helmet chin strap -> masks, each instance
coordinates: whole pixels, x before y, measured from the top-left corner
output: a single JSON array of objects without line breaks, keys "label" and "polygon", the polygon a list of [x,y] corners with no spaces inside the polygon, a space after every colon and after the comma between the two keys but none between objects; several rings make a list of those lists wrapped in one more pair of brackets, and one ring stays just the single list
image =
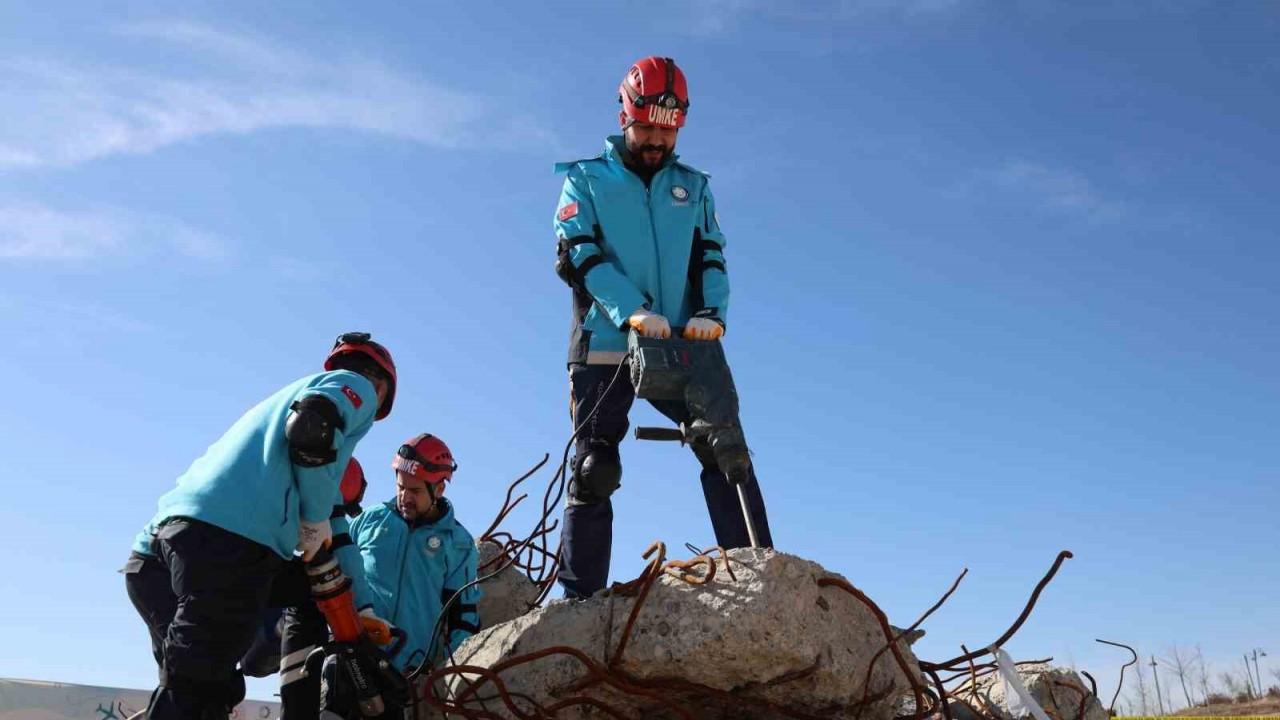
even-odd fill
[{"label": "helmet chin strap", "polygon": [[428,482],[426,486],[428,493],[431,498],[431,505],[424,511],[423,515],[429,515],[437,506],[440,497],[434,489],[437,484]]}]

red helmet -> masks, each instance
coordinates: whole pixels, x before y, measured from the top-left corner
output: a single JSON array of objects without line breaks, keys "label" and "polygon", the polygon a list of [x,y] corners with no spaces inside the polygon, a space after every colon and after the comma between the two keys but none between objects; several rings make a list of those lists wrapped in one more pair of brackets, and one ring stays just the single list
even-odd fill
[{"label": "red helmet", "polygon": [[619,87],[619,100],[628,119],[626,126],[639,122],[671,128],[679,128],[684,126],[689,104],[687,85],[684,75],[671,58],[651,56],[638,61],[630,68]]},{"label": "red helmet", "polygon": [[389,385],[385,399],[377,410],[374,420],[380,420],[388,416],[393,406],[397,382],[397,376],[395,364],[388,350],[380,344],[372,340],[370,333],[358,332],[350,332],[339,335],[324,364],[324,370],[351,369],[349,365],[354,363],[337,361],[340,356],[355,355],[368,359],[364,362],[371,362],[387,376]]},{"label": "red helmet", "polygon": [[400,446],[391,466],[396,470],[405,473],[431,484],[437,484],[449,481],[457,466],[449,449],[443,441],[428,433],[419,435]]},{"label": "red helmet", "polygon": [[367,485],[366,479],[361,465],[356,458],[351,457],[340,482],[340,489],[343,502],[345,506],[357,505],[361,502]]}]

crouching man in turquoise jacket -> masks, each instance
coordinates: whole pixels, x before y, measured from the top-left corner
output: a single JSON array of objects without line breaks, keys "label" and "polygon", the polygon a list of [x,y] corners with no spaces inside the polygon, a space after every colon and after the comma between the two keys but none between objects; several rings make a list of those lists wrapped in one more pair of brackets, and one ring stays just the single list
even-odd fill
[{"label": "crouching man in turquoise jacket", "polygon": [[[364,575],[373,596],[374,612],[404,633],[404,641],[391,659],[403,673],[422,665],[437,663],[481,627],[477,604],[481,594],[478,584],[472,584],[477,576],[478,556],[472,535],[456,520],[452,506],[443,493],[457,466],[447,444],[431,434],[421,434],[400,446],[391,466],[396,470],[396,498],[371,508],[350,521],[350,534],[363,559]],[[329,684],[325,707],[339,714],[349,711],[349,690]]]},{"label": "crouching man in turquoise jacket", "polygon": [[130,599],[150,629],[161,678],[146,711],[151,720],[224,720],[244,696],[244,682],[235,665],[252,643],[266,609],[272,583],[297,550],[308,560],[331,536],[330,516],[340,497],[339,484],[355,447],[374,423],[389,414],[395,397],[396,369],[389,352],[364,332],[340,335],[325,363],[325,371],[296,380],[250,409],[181,476],[175,488],[160,498],[158,511],[137,539],[124,574]]}]

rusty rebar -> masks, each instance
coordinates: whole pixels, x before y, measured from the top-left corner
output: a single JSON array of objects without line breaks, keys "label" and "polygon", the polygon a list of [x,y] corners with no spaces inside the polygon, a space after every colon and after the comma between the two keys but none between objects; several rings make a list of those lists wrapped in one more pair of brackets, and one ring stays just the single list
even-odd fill
[{"label": "rusty rebar", "polygon": [[927,610],[909,627],[890,638],[889,643],[876,652],[870,660],[863,680],[864,700],[869,689],[871,677],[876,662],[885,651],[892,645],[896,644],[899,640],[918,628],[920,624],[945,603],[958,587],[960,583],[967,574],[968,569],[964,568],[951,586],[937,602]]},{"label": "rusty rebar", "polygon": [[503,505],[490,525],[480,536],[481,540],[488,537],[500,524],[503,519],[522,501],[527,498],[527,494],[523,494],[513,502],[512,497],[514,489],[544,466],[549,459],[549,453],[544,453],[542,460],[537,463],[529,470],[514,481],[508,488]]},{"label": "rusty rebar", "polygon": [[[894,635],[885,615],[881,609],[863,593],[851,584],[843,579],[832,577],[816,579],[819,587],[836,587],[856,598],[871,610],[879,623],[882,631],[888,641],[892,655],[910,684],[915,702],[916,713],[915,717],[924,718],[923,708],[924,704],[920,684],[911,672],[894,639]],[[864,686],[864,698],[868,688]]]},{"label": "rusty rebar", "polygon": [[[1051,685],[1070,689],[1080,695],[1080,700],[1076,720],[1084,720],[1085,713],[1087,708],[1087,701],[1090,696],[1083,687],[1069,682],[1053,679]],[[1050,693],[1052,697],[1052,689]]]},{"label": "rusty rebar", "polygon": [[1091,687],[1091,692],[1095,698],[1097,696],[1097,685],[1096,681],[1092,675],[1086,671],[1081,670],[1081,674],[1089,680]]},{"label": "rusty rebar", "polygon": [[1135,649],[1125,644],[1099,639],[1095,639],[1096,642],[1123,648],[1129,651],[1133,656],[1131,662],[1122,665],[1115,694],[1108,709],[1109,715],[1113,716],[1115,703],[1120,695],[1123,684],[1125,671],[1129,666],[1134,665],[1138,662],[1138,656]]},{"label": "rusty rebar", "polygon": [[1056,574],[1064,561],[1074,556],[1069,550],[1063,550],[1058,555],[1047,574],[1040,580],[1023,610],[1011,627],[994,642],[988,645],[985,649],[966,654],[941,663],[926,663],[930,667],[937,669],[953,669],[951,666],[969,659],[979,657],[989,653],[991,649],[1001,647],[1007,640],[1013,636],[1029,616],[1043,590]]},{"label": "rusty rebar", "polygon": [[616,668],[620,661],[628,643],[635,622],[653,584],[661,572],[666,559],[666,544],[660,541],[655,541],[645,552],[642,557],[646,559],[654,557],[637,580],[632,583],[615,588],[614,592],[625,595],[624,588],[638,587],[638,594],[622,632],[618,646],[608,664],[610,668]]}]

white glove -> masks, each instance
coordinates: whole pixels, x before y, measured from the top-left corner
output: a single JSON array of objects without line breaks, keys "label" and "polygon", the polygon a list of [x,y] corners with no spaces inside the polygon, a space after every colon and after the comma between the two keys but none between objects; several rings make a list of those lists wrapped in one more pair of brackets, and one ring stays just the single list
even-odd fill
[{"label": "white glove", "polygon": [[312,522],[302,521],[299,526],[298,542],[296,550],[302,553],[303,562],[310,561],[321,547],[331,543],[332,535],[330,521],[326,519],[319,522]]},{"label": "white glove", "polygon": [[372,608],[367,607],[359,611],[359,619],[365,633],[378,645],[388,645],[392,640],[392,632],[393,626],[387,621],[377,616]]},{"label": "white glove", "polygon": [[627,320],[628,325],[647,338],[668,338],[671,334],[669,321],[662,315],[654,313],[642,308],[633,313]]},{"label": "white glove", "polygon": [[724,334],[724,329],[721,324],[709,318],[696,317],[689,320],[685,327],[683,334],[684,339],[712,341],[718,339]]}]

